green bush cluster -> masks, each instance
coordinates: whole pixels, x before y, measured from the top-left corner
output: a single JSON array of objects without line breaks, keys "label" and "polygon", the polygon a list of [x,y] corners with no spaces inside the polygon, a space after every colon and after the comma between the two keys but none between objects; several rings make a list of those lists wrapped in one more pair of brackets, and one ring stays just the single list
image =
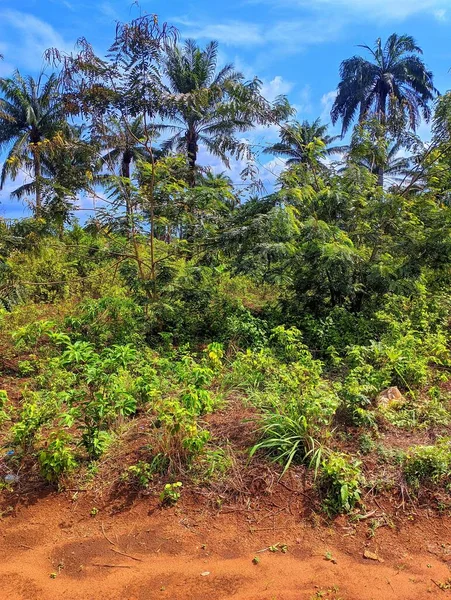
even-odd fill
[{"label": "green bush cluster", "polygon": [[407,452],[404,460],[403,469],[406,480],[413,490],[418,490],[422,484],[428,484],[432,485],[445,484],[449,485],[451,473],[451,443],[449,438],[442,438],[437,441],[435,445],[425,446],[418,446],[410,448]]}]

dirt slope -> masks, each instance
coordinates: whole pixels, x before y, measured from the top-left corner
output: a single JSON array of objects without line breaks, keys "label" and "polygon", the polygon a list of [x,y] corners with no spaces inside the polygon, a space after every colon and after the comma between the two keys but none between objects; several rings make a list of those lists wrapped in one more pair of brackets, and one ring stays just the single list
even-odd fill
[{"label": "dirt slope", "polygon": [[[0,599],[11,600],[149,600],[156,599],[187,600],[222,599],[251,600],[309,600],[313,598],[327,598],[331,600],[418,600],[451,596],[451,591],[438,589],[451,575],[448,565],[451,560],[451,518],[413,515],[401,525],[382,518],[374,536],[369,527],[370,517],[355,524],[341,517],[331,526],[313,524],[292,509],[272,502],[253,511],[232,507],[213,512],[192,498],[185,498],[178,507],[162,510],[154,498],[142,498],[115,515],[112,509],[100,508],[95,516],[91,516],[92,499],[51,494],[37,499],[27,506],[19,503],[2,517],[0,539]],[[287,552],[260,551],[278,542],[288,545]],[[375,553],[383,562],[363,558],[364,550]],[[251,560],[259,556],[258,565]]]}]

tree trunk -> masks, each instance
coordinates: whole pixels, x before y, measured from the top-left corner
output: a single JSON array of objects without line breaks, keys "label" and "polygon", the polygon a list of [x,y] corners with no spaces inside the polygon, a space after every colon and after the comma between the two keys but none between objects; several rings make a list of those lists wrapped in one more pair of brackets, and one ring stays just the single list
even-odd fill
[{"label": "tree trunk", "polygon": [[[387,94],[385,90],[382,90],[379,95],[378,106],[379,119],[380,123],[384,128],[384,133],[381,135],[385,135],[386,115],[386,108]],[[377,185],[383,189],[384,183],[384,165],[379,165],[377,168]]]},{"label": "tree trunk", "polygon": [[125,184],[125,205],[126,211],[127,231],[127,235],[129,234],[131,227],[132,210],[131,203],[131,197],[130,174],[130,168],[132,157],[130,150],[126,150],[123,155],[122,159],[121,168],[121,176],[129,180]]},{"label": "tree trunk", "polygon": [[40,218],[42,210],[42,203],[41,180],[41,163],[39,153],[39,149],[37,145],[33,144],[32,148],[34,169],[35,185],[35,203],[34,214],[35,218]]},{"label": "tree trunk", "polygon": [[189,170],[189,182],[190,187],[195,187],[195,183],[196,167],[198,147],[197,144],[197,135],[193,127],[191,125],[187,132],[187,154]]}]

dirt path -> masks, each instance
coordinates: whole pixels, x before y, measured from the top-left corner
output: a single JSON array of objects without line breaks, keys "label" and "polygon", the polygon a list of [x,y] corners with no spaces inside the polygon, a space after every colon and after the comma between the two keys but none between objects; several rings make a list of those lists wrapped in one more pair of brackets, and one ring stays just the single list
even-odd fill
[{"label": "dirt path", "polygon": [[[13,513],[2,518],[0,542],[0,599],[11,600],[148,600],[156,599],[187,600],[221,599],[252,600],[309,600],[316,597],[334,600],[416,600],[451,596],[451,592],[437,587],[450,577],[451,551],[450,518],[418,518],[400,527],[381,526],[373,536],[366,521],[355,525],[342,518],[337,520],[332,527],[312,527],[312,523],[275,508],[262,508],[257,519],[242,511],[226,510],[216,515],[192,502],[161,511],[152,500],[142,500],[115,515],[103,508],[93,517],[89,502],[72,502],[63,496],[51,495],[27,507],[18,505]],[[287,552],[257,552],[277,543],[287,544]],[[375,553],[383,562],[363,558],[364,549]],[[258,564],[252,563],[255,556],[259,558]]]}]

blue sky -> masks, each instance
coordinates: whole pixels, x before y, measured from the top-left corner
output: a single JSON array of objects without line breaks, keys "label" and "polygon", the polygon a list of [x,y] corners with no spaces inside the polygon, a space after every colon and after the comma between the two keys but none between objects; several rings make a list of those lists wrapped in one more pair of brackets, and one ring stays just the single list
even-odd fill
[{"label": "blue sky", "polygon": [[[340,61],[362,51],[357,44],[372,44],[377,37],[385,38],[393,32],[412,34],[423,49],[425,62],[434,73],[436,85],[441,92],[451,88],[451,0],[229,0],[225,2],[210,0],[141,0],[140,10],[158,14],[160,19],[176,26],[182,38],[191,37],[203,44],[214,38],[220,43],[221,62],[232,61],[249,79],[256,75],[263,81],[264,92],[270,99],[283,92],[298,110],[298,119],[312,119],[321,116],[326,122],[337,84]],[[5,56],[0,66],[0,76],[8,76],[16,66],[23,73],[36,74],[43,64],[42,54],[50,45],[71,51],[77,38],[84,35],[100,54],[112,40],[116,20],[128,20],[138,15],[138,8],[126,0],[0,0],[0,52]],[[11,182],[0,194],[0,216],[20,216],[25,210],[8,200],[9,190],[15,187]],[[281,163],[266,156],[260,158],[262,174],[268,185],[280,169]],[[255,131],[248,136],[252,142],[263,145],[273,140],[276,132],[272,129]],[[427,140],[429,127],[421,125],[420,134]],[[234,165],[234,177],[241,165]],[[215,162],[216,171],[223,169]]]}]

